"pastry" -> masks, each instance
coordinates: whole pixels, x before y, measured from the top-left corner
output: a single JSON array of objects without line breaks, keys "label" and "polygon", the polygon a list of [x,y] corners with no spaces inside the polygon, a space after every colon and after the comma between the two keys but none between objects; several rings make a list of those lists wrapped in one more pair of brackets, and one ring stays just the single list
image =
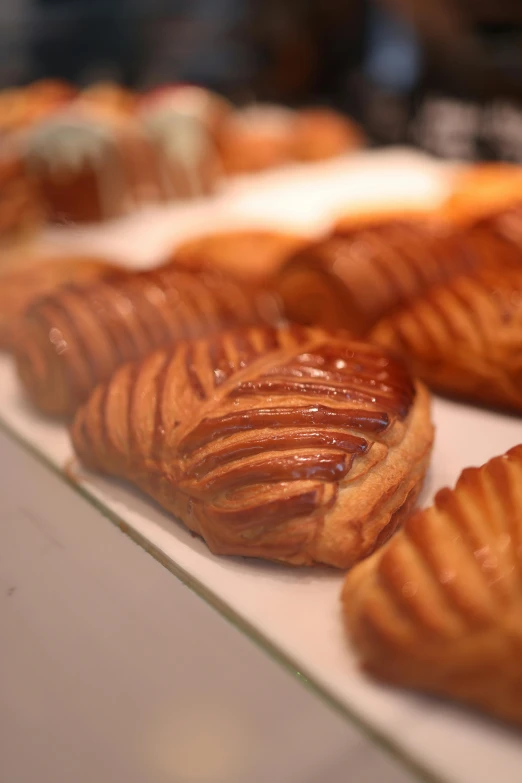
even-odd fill
[{"label": "pastry", "polygon": [[0,244],[8,243],[22,239],[38,228],[43,224],[45,217],[44,209],[33,181],[26,174],[20,161],[16,155],[11,155],[5,148],[0,154]]},{"label": "pastry", "polygon": [[144,204],[162,198],[160,181],[156,161],[151,147],[138,122],[126,113],[103,103],[77,101],[73,106],[33,126],[24,138],[22,153],[25,169],[36,181],[43,200],[47,206],[50,219],[56,222],[95,222],[121,216]]},{"label": "pastry", "polygon": [[175,85],[154,90],[140,102],[140,119],[160,162],[159,168],[163,188],[169,199],[176,199],[206,195],[214,190],[222,174],[222,169],[216,142],[217,133],[230,110],[228,102],[207,90],[193,85]]},{"label": "pastry", "polygon": [[26,87],[14,88],[0,91],[0,139],[8,135],[25,130],[35,123],[55,113],[72,101],[76,93],[75,88],[64,82],[57,80],[40,80]]},{"label": "pastry", "polygon": [[335,111],[323,108],[313,108],[299,111],[297,115],[294,128],[293,154],[296,160],[307,162],[319,161],[356,151],[364,146],[364,136],[361,129],[352,121]]},{"label": "pastry", "polygon": [[287,316],[292,320],[302,323],[346,328],[354,335],[363,336],[384,315],[433,284],[450,276],[459,268],[465,267],[472,262],[453,230],[441,222],[401,218],[394,220],[376,221],[357,230],[353,228],[333,235],[299,252],[283,266],[275,283]]},{"label": "pastry", "polygon": [[109,82],[99,82],[91,85],[82,91],[78,98],[79,102],[83,104],[90,104],[98,106],[104,106],[126,114],[131,115],[137,111],[138,101],[138,97],[135,93],[116,84]]},{"label": "pastry", "polygon": [[218,145],[225,172],[232,175],[256,172],[286,164],[292,161],[294,154],[294,133],[296,114],[292,110],[269,104],[255,104],[232,112],[225,120],[218,135]]},{"label": "pastry", "polygon": [[237,230],[228,232],[215,233],[192,239],[175,248],[171,256],[175,263],[188,268],[198,268],[205,267],[222,271],[239,280],[254,283],[267,283],[285,261],[298,250],[309,244],[310,240],[301,236],[263,230]]},{"label": "pastry", "polygon": [[30,266],[3,274],[0,278],[0,349],[11,348],[18,322],[31,302],[67,283],[85,284],[118,273],[118,267],[97,259],[70,256],[37,260],[33,258]]},{"label": "pastry", "polygon": [[245,291],[232,280],[216,273],[196,273],[167,266],[156,270],[136,273],[82,287],[69,285],[30,306],[20,324],[15,349],[18,371],[23,386],[34,405],[47,414],[66,416],[72,414],[97,383],[109,377],[119,364],[142,357],[157,347],[168,344],[179,338],[198,336],[220,328],[256,320],[261,317],[261,302],[256,294]]},{"label": "pastry", "polygon": [[522,727],[522,472],[522,447],[518,446],[503,456],[495,458],[480,468],[467,468],[461,475],[454,490],[444,489],[439,492],[432,507],[415,513],[407,519],[401,531],[383,548],[351,571],[347,576],[342,595],[343,613],[353,644],[365,670],[381,681],[455,699]]},{"label": "pastry", "polygon": [[484,163],[465,168],[458,173],[454,180],[452,193],[443,206],[444,211],[449,219],[460,225],[469,225],[486,218],[495,216],[505,210],[517,205],[522,205],[522,166],[500,163]]},{"label": "pastry", "polygon": [[372,339],[406,358],[413,372],[436,391],[476,402],[503,407],[522,412],[522,258],[518,249],[506,242],[492,243],[490,255],[486,255],[488,235],[483,233],[476,239],[484,255],[478,267],[471,273],[457,274],[441,285],[429,288],[424,294],[381,320],[371,332]]},{"label": "pastry", "polygon": [[344,335],[296,326],[277,329],[265,326],[237,329],[195,341],[181,341],[172,349],[155,352],[139,363],[121,367],[106,385],[99,385],[75,417],[71,432],[76,454],[89,469],[130,480],[200,536],[215,554],[254,556],[296,565],[324,564],[347,569],[386,540],[414,504],[428,464],[433,434],[426,389],[413,383],[403,366],[372,345],[352,342]]}]

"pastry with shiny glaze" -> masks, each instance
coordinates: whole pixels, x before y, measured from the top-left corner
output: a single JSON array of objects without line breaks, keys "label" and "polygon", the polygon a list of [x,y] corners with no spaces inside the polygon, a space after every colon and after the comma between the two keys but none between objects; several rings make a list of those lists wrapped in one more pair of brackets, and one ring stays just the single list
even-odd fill
[{"label": "pastry with shiny glaze", "polygon": [[170,265],[153,270],[127,274],[86,286],[69,285],[31,305],[21,322],[15,348],[15,356],[22,385],[35,406],[47,414],[65,416],[72,415],[97,383],[109,377],[119,364],[140,358],[155,349],[179,339],[203,335],[218,329],[259,320],[263,313],[264,299],[258,292],[245,291],[234,281],[216,273],[199,273],[178,269]]},{"label": "pastry with shiny glaze", "polygon": [[262,326],[227,331],[201,340],[178,342],[174,348],[155,352],[139,363],[121,366],[108,383],[99,385],[75,417],[71,431],[75,452],[87,468],[131,481],[206,541],[212,553],[258,557],[298,565],[325,564],[346,569],[371,552],[389,537],[414,504],[428,465],[433,437],[428,393],[423,386],[414,383],[402,365],[373,345],[350,341],[345,334],[296,326],[277,328]]},{"label": "pastry with shiny glaze", "polygon": [[522,727],[522,459],[522,446],[517,446],[503,456],[495,458],[480,468],[469,468],[463,471],[454,490],[444,489],[437,494],[433,506],[410,516],[396,536],[383,548],[348,574],[342,593],[343,613],[352,642],[365,670],[383,682],[415,689],[460,701]]},{"label": "pastry with shiny glaze", "polygon": [[443,284],[431,287],[420,296],[381,320],[371,332],[371,338],[388,349],[406,358],[413,373],[424,380],[433,389],[454,397],[522,412],[522,255],[517,246],[486,228],[477,226],[467,237],[468,246],[474,245],[478,261],[475,269],[453,276]]},{"label": "pastry with shiny glaze", "polygon": [[74,283],[83,285],[117,274],[121,271],[118,267],[100,259],[67,256],[63,257],[38,259],[32,256],[31,263],[22,264],[23,268],[9,271],[0,277],[0,349],[8,349],[12,347],[19,321],[30,304],[41,296],[48,294],[67,283]]},{"label": "pastry with shiny glaze", "polygon": [[401,218],[395,219],[377,219],[341,229],[327,238],[299,252],[284,265],[275,283],[287,316],[296,322],[346,328],[355,335],[363,336],[383,316],[434,284],[451,276],[458,268],[467,267],[472,261],[465,247],[449,226],[439,221]]}]

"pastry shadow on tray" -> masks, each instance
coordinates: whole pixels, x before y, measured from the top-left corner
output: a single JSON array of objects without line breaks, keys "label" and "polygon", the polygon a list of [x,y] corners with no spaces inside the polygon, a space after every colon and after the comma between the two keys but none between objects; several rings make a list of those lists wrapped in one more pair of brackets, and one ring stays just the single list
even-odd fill
[{"label": "pastry shadow on tray", "polygon": [[[128,519],[127,511],[136,514],[160,528],[176,541],[206,559],[210,559],[234,570],[248,568],[252,571],[267,577],[274,576],[280,581],[296,584],[300,583],[304,584],[319,579],[341,582],[345,572],[332,567],[318,565],[309,567],[285,565],[256,558],[213,554],[201,538],[187,529],[178,519],[164,511],[153,499],[149,498],[138,489],[123,480],[97,475],[80,466],[75,459],[71,466],[65,470],[72,481],[96,496],[103,506],[113,513],[123,525],[118,525],[125,531],[137,529]],[[166,557],[177,565],[175,559],[158,545],[154,544]],[[117,509],[108,507],[106,499],[117,505]],[[142,537],[148,540],[146,534],[141,533]]]}]

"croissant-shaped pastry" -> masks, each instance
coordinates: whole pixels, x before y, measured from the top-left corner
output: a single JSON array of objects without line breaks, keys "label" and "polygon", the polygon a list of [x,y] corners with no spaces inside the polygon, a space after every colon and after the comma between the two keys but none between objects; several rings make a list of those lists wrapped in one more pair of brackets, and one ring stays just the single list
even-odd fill
[{"label": "croissant-shaped pastry", "polygon": [[378,323],[371,334],[372,339],[406,358],[413,372],[434,389],[443,393],[486,404],[509,408],[515,411],[522,411],[522,257],[517,249],[511,260],[505,252],[503,263],[500,257],[482,265],[472,274],[459,274],[442,285],[431,288],[422,296]]},{"label": "croissant-shaped pastry", "polygon": [[372,345],[351,342],[344,335],[296,326],[277,329],[263,326],[228,331],[202,340],[178,342],[173,349],[155,352],[140,363],[122,366],[106,385],[99,385],[75,417],[72,427],[73,445],[82,462],[91,469],[130,480],[204,539],[213,553],[259,557],[299,565],[321,563],[348,568],[386,540],[415,502],[428,464],[433,435],[426,389],[414,385],[403,366]]},{"label": "croissant-shaped pastry", "polygon": [[310,242],[307,238],[301,236],[263,230],[237,230],[206,235],[187,241],[174,250],[171,257],[176,264],[195,269],[202,268],[216,269],[246,282],[267,283],[287,259]]},{"label": "croissant-shaped pastry", "polygon": [[518,446],[503,456],[495,458],[480,468],[470,468],[463,471],[454,490],[444,489],[437,494],[434,505],[409,517],[401,530],[386,546],[348,574],[342,594],[344,616],[353,642],[365,669],[380,680],[459,700],[503,719],[522,725],[522,446]]},{"label": "croissant-shaped pastry", "polygon": [[98,382],[108,378],[119,364],[142,357],[154,349],[178,339],[202,335],[217,329],[258,320],[264,311],[265,299],[256,292],[245,291],[232,280],[218,274],[190,272],[167,266],[156,270],[132,274],[83,287],[67,286],[30,306],[21,322],[15,348],[15,355],[20,379],[32,402],[44,413],[61,416],[71,415]]},{"label": "croissant-shaped pastry", "polygon": [[386,220],[334,235],[296,254],[282,269],[276,282],[276,288],[283,302],[285,312],[290,319],[302,323],[346,328],[356,335],[362,336],[386,313],[424,290],[431,285],[445,279],[458,269],[467,267],[473,261],[453,230],[441,222],[416,219]]},{"label": "croissant-shaped pastry", "polygon": [[33,258],[33,263],[30,267],[8,272],[0,277],[0,349],[8,349],[12,347],[19,320],[31,302],[65,284],[70,282],[85,284],[122,272],[118,267],[97,259],[67,256],[62,258],[55,258],[37,261]]}]

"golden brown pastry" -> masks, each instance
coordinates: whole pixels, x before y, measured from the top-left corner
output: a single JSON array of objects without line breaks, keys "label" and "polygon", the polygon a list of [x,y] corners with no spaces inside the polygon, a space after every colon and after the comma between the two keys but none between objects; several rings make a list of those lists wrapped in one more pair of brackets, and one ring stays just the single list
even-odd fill
[{"label": "golden brown pastry", "polygon": [[122,366],[106,385],[99,385],[74,419],[72,430],[73,447],[83,463],[91,469],[132,481],[204,539],[213,553],[252,556],[299,565],[322,563],[347,569],[386,540],[414,504],[428,464],[433,434],[426,389],[413,383],[403,366],[372,345],[350,342],[345,335],[300,327],[274,329],[267,326],[238,329],[204,339],[178,343],[173,349],[155,352],[140,363]]},{"label": "golden brown pastry", "polygon": [[313,108],[299,111],[294,126],[293,156],[298,160],[305,162],[313,162],[331,158],[355,151],[363,147],[365,143],[364,135],[361,129],[352,121],[338,112],[324,108]]},{"label": "golden brown pastry", "polygon": [[[472,401],[509,408],[516,411],[522,411],[522,257],[518,250],[507,243],[492,244],[492,251],[497,248],[497,254],[485,260],[473,272],[456,275],[443,284],[430,288],[420,297],[380,321],[371,333],[372,339],[406,358],[413,372],[435,390]],[[487,236],[482,235],[478,240],[483,251],[487,246]]]},{"label": "golden brown pastry", "polygon": [[31,302],[67,283],[86,284],[118,273],[119,268],[99,259],[69,256],[37,260],[34,256],[30,267],[8,272],[0,276],[0,349],[8,349],[12,347],[19,320]]},{"label": "golden brown pastry", "polygon": [[173,251],[171,258],[177,264],[190,268],[205,267],[222,271],[238,279],[247,282],[262,283],[267,282],[293,253],[309,244],[310,240],[304,237],[265,230],[237,230],[206,235],[187,241]]},{"label": "golden brown pastry", "polygon": [[45,212],[36,188],[34,184],[24,171],[22,166],[16,155],[0,153],[0,243],[13,241],[22,238],[42,225],[45,217]]},{"label": "golden brown pastry", "polygon": [[0,136],[22,131],[38,121],[53,114],[71,101],[76,94],[76,90],[70,85],[62,81],[44,79],[24,87],[8,89],[0,91]]},{"label": "golden brown pastry", "polygon": [[192,85],[183,84],[159,88],[146,95],[140,103],[140,121],[160,161],[160,171],[163,186],[169,199],[176,199],[201,196],[213,192],[222,177],[223,171],[217,145],[217,137],[220,129],[231,111],[231,107],[226,100],[206,89]]},{"label": "golden brown pastry", "polygon": [[264,298],[256,291],[244,290],[232,280],[216,273],[198,273],[167,266],[156,270],[131,274],[86,286],[67,286],[30,306],[21,322],[15,349],[18,372],[25,390],[36,407],[48,414],[63,416],[72,414],[97,383],[109,377],[119,364],[140,358],[159,346],[166,345],[177,339],[202,335],[217,329],[258,320],[264,312]]},{"label": "golden brown pastry", "polygon": [[358,228],[351,226],[297,253],[282,269],[275,284],[289,318],[300,323],[346,328],[355,335],[363,336],[385,314],[440,280],[444,280],[460,268],[467,267],[472,261],[453,230],[442,222],[414,219],[378,220]]},{"label": "golden brown pastry", "polygon": [[522,459],[522,447],[518,446],[501,457],[495,458],[480,468],[467,468],[461,475],[454,490],[444,489],[439,492],[432,507],[415,513],[407,519],[401,531],[385,546],[348,574],[342,596],[344,617],[355,648],[366,672],[382,681],[454,699],[522,726]]},{"label": "golden brown pastry", "polygon": [[479,220],[494,216],[500,212],[515,205],[522,206],[522,166],[500,163],[484,163],[465,168],[456,176],[452,193],[443,207],[446,216],[451,220],[464,226],[472,224]]},{"label": "golden brown pastry", "polygon": [[278,106],[267,104],[255,104],[232,112],[224,121],[217,138],[218,147],[225,172],[232,175],[256,172],[290,163],[294,156],[294,131],[296,115],[292,110]]},{"label": "golden brown pastry", "polygon": [[147,203],[160,200],[164,197],[160,172],[160,165],[141,126],[130,114],[109,103],[85,100],[75,102],[65,110],[57,113],[32,127],[23,140],[22,158],[25,169],[35,181],[51,220],[58,223],[96,222],[122,216]]}]

